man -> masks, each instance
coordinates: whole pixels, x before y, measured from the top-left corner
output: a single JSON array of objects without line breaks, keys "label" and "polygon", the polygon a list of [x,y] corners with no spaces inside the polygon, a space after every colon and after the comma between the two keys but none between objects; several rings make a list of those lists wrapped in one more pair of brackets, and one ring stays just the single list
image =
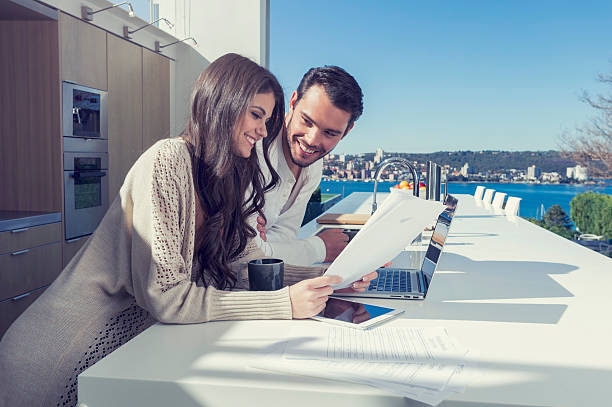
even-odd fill
[{"label": "man", "polygon": [[[257,228],[260,234],[257,240],[259,245],[266,255],[282,259],[289,263],[299,265],[310,265],[317,262],[332,262],[348,243],[348,236],[339,229],[328,230],[307,239],[297,239],[297,233],[301,225],[310,196],[320,183],[322,175],[322,158],[332,150],[349,132],[363,111],[363,95],[360,87],[353,77],[341,68],[334,65],[311,69],[304,75],[296,91],[292,94],[285,120],[287,131],[286,135],[279,135],[270,149],[270,159],[281,179],[279,186],[266,194],[265,217],[257,217]],[[261,145],[258,145],[258,152],[265,177],[271,176],[265,170]]]}]

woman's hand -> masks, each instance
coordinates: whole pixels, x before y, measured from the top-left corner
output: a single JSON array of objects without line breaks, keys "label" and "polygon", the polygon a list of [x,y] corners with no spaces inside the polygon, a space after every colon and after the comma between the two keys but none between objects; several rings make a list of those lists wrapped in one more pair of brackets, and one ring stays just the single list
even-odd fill
[{"label": "woman's hand", "polygon": [[338,276],[322,276],[301,281],[289,287],[289,293],[291,302],[293,318],[299,319],[308,318],[316,315],[324,309],[329,295],[333,293],[332,284],[338,284],[343,280]]}]

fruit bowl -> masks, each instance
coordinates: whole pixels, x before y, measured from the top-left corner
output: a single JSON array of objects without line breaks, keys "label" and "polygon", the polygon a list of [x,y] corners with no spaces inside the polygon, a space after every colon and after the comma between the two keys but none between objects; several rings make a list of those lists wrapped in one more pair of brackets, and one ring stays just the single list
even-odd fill
[{"label": "fruit bowl", "polygon": [[[405,181],[401,181],[401,182],[397,184],[390,188],[391,193],[394,189],[396,189],[413,190],[414,186],[414,183]],[[423,190],[423,192],[426,188],[426,187],[425,183],[419,182],[419,190]]]}]

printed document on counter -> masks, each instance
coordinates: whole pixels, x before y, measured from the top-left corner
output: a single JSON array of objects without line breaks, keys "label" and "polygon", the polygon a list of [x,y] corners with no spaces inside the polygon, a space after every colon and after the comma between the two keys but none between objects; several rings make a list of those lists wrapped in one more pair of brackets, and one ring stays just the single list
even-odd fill
[{"label": "printed document on counter", "polygon": [[[433,226],[438,216],[445,208],[443,203],[414,197],[410,192],[398,189],[393,191],[343,250],[326,271],[325,275],[337,275],[343,277],[343,282],[332,287],[336,289],[344,288],[349,286],[364,275],[370,273],[395,257],[407,246],[428,226]],[[376,250],[372,250],[375,245]]]},{"label": "printed document on counter", "polygon": [[364,331],[339,327],[323,327],[309,330],[309,336],[302,336],[295,340],[290,340],[284,356],[290,359],[312,359],[338,361],[353,360],[372,362],[389,362],[430,364],[464,357],[468,351],[450,337],[444,328],[436,328],[382,327]]},{"label": "printed document on counter", "polygon": [[308,328],[308,334],[303,335],[303,331],[292,331],[290,339],[274,344],[252,362],[250,366],[260,369],[367,384],[395,394],[407,397],[435,406],[454,393],[462,392],[465,386],[464,370],[468,351],[449,335],[444,328],[406,328],[394,327],[363,331],[339,327],[324,327]]}]

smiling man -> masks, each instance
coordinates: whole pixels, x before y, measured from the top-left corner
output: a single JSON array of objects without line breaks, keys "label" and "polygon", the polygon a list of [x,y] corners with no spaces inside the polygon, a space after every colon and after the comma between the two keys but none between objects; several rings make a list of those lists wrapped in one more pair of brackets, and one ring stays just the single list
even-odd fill
[{"label": "smiling man", "polygon": [[[329,230],[307,239],[297,239],[297,233],[301,225],[310,196],[320,183],[322,175],[322,158],[327,154],[346,136],[363,112],[363,95],[361,89],[355,79],[343,69],[335,66],[326,66],[311,69],[304,75],[297,89],[291,96],[285,120],[287,132],[285,136],[277,137],[269,152],[271,162],[280,176],[280,185],[265,195],[265,222],[262,216],[258,218],[257,228],[260,233],[258,243],[266,255],[280,258],[289,263],[299,265],[310,265],[316,262],[329,262],[334,260],[348,242],[348,236],[339,230]],[[269,178],[270,174],[265,172],[267,166],[263,164],[263,156],[260,143],[258,143],[258,152],[265,176]]]}]

